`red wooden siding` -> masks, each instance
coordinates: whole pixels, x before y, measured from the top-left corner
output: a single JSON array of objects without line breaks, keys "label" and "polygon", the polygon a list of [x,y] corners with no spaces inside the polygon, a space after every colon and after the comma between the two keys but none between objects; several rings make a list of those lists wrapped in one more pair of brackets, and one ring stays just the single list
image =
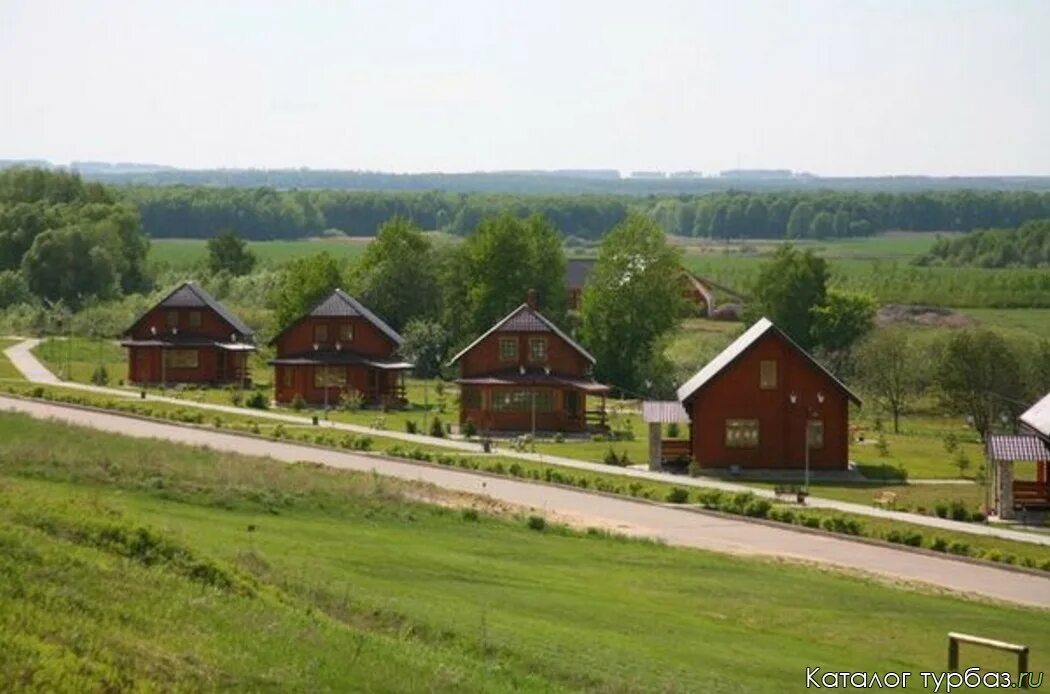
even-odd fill
[{"label": "red wooden siding", "polygon": [[[533,369],[549,367],[553,373],[584,377],[589,372],[591,365],[587,359],[554,332],[506,332],[496,331],[477,344],[460,358],[461,376],[467,378],[508,370],[515,370],[522,366]],[[529,339],[545,339],[547,343],[547,359],[543,361],[534,361],[530,360]],[[500,360],[500,342],[503,338],[517,341],[517,359],[510,361]]]},{"label": "red wooden siding", "polygon": [[[811,363],[776,331],[771,331],[761,337],[753,346],[700,389],[685,405],[691,417],[693,458],[703,467],[722,468],[734,465],[750,469],[803,468],[807,419],[822,419],[824,428],[823,447],[810,449],[810,468],[820,470],[846,470],[848,463],[849,423],[849,402],[847,396],[832,378]],[[757,448],[734,448],[725,446],[726,420],[759,420],[759,444]],[[760,387],[760,364],[764,359],[777,362],[777,388],[765,390]],[[798,402],[792,405],[790,397],[794,392]],[[818,393],[823,395],[823,403],[818,402]]]}]

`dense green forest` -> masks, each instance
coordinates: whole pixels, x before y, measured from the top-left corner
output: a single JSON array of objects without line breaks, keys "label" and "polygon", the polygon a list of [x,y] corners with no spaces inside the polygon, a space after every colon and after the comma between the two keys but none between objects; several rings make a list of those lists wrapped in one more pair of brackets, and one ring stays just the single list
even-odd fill
[{"label": "dense green forest", "polygon": [[916,262],[922,265],[935,265],[942,264],[954,266],[968,265],[990,268],[1017,267],[1040,267],[1050,265],[1050,219],[1028,221],[1017,228],[1005,229],[981,229],[957,238],[939,238],[930,250]]},{"label": "dense green forest", "polygon": [[273,188],[218,188],[178,186],[115,189],[139,209],[146,234],[159,238],[208,238],[229,229],[248,239],[284,239],[314,236],[331,229],[355,236],[373,236],[383,222],[398,215],[425,229],[440,229],[462,236],[472,231],[483,218],[506,212],[523,217],[537,213],[549,219],[564,237],[596,241],[633,211],[652,217],[668,233],[716,238],[836,238],[865,236],[891,229],[923,231],[967,231],[978,228],[1016,226],[1028,220],[1050,217],[1050,193],[973,191],[907,193],[809,192],[746,193],[740,192],[716,193],[701,196],[645,197],[602,195],[546,196],[477,193],[320,191],[314,190],[280,191]]}]

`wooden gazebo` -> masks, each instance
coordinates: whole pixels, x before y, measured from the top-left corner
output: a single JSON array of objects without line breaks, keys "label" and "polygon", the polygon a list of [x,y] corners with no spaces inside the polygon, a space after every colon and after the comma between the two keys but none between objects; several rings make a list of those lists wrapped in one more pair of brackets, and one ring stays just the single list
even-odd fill
[{"label": "wooden gazebo", "polygon": [[[1050,460],[1050,448],[1040,437],[1032,435],[989,435],[986,444],[986,455],[992,482],[991,489],[993,497],[990,505],[1000,519],[1014,519],[1016,510],[1050,510],[1050,487],[1047,480],[1047,467]],[[1032,481],[1015,480],[1014,463],[1025,461],[1036,463],[1036,479]]]}]

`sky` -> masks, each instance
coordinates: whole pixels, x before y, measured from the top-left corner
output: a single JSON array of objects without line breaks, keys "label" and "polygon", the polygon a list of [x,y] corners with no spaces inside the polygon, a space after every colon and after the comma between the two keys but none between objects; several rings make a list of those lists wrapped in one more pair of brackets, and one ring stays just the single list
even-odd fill
[{"label": "sky", "polygon": [[1043,0],[680,0],[373,0],[366,2],[190,0],[0,0],[0,158],[150,162],[184,167],[337,168],[403,172],[581,168],[714,172],[731,168],[785,168],[825,175],[1050,175],[1050,2]]}]

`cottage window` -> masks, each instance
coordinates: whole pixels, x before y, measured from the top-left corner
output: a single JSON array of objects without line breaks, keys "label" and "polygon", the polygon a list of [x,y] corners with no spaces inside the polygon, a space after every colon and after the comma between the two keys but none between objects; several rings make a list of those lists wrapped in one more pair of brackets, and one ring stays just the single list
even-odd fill
[{"label": "cottage window", "polygon": [[499,341],[499,352],[501,361],[515,361],[517,358],[517,352],[518,342],[516,338],[501,338]]},{"label": "cottage window", "polygon": [[318,324],[314,326],[313,334],[314,342],[318,344],[325,344],[328,340],[328,328],[327,324]]},{"label": "cottage window", "polygon": [[168,311],[166,315],[166,325],[170,328],[177,328],[179,323],[179,316],[178,311]]},{"label": "cottage window", "polygon": [[774,360],[762,360],[760,363],[760,388],[764,390],[772,390],[777,388],[777,362]]},{"label": "cottage window", "polygon": [[188,349],[177,349],[173,350],[163,350],[164,360],[166,369],[195,369],[199,367],[199,351]]},{"label": "cottage window", "polygon": [[824,445],[824,424],[823,420],[809,420],[807,424],[807,439],[809,448],[814,449],[822,449]]},{"label": "cottage window", "polygon": [[481,390],[473,387],[466,387],[462,390],[460,398],[462,407],[468,409],[481,409]]},{"label": "cottage window", "polygon": [[345,386],[347,382],[347,372],[345,367],[321,366],[317,366],[314,370],[314,388],[336,387]]},{"label": "cottage window", "polygon": [[200,328],[202,323],[202,315],[200,311],[191,311],[188,315],[188,321],[189,327],[194,328]]},{"label": "cottage window", "polygon": [[553,412],[553,401],[552,392],[548,390],[522,390],[514,390],[494,391],[492,397],[492,410],[499,412],[531,412],[535,401],[535,412],[540,413]]},{"label": "cottage window", "polygon": [[755,419],[730,419],[726,421],[725,438],[725,444],[727,448],[757,448],[759,444],[759,421]]},{"label": "cottage window", "polygon": [[348,343],[353,341],[354,335],[354,328],[353,324],[348,323],[344,324],[341,324],[339,330],[339,338],[341,343]]},{"label": "cottage window", "polygon": [[530,360],[536,362],[545,362],[547,358],[547,338],[530,338],[529,342],[530,352]]}]

